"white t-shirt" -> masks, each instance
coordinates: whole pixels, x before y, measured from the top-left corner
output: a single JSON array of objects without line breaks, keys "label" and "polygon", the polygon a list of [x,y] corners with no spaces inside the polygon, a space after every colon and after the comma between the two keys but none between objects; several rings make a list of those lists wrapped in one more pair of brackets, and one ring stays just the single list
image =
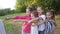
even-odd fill
[{"label": "white t-shirt", "polygon": [[[44,24],[40,24],[42,25],[39,25],[39,31],[43,31],[45,29],[45,25]],[[40,17],[44,20],[47,18],[45,17],[47,16],[43,15],[38,16]],[[38,21],[41,22],[41,20]]]}]

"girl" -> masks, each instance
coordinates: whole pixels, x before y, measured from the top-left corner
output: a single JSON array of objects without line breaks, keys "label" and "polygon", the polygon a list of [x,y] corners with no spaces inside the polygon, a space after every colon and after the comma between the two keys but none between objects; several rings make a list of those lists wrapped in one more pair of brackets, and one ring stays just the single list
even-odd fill
[{"label": "girl", "polygon": [[[44,21],[46,17],[46,16],[42,14],[43,12],[43,7],[41,6],[40,5],[37,9],[39,17],[41,17]],[[45,29],[45,25],[43,24],[39,25],[38,26],[38,33],[40,34],[44,34]],[[41,18],[39,21],[40,22],[42,22]]]},{"label": "girl", "polygon": [[50,11],[46,12],[46,18],[47,22],[45,23],[46,29],[46,34],[55,34],[53,32],[56,25],[55,20],[55,16],[54,12]]},{"label": "girl", "polygon": [[[36,21],[34,22],[32,22],[31,29],[31,34],[38,34],[38,25],[37,27],[38,22]],[[33,19],[37,17],[38,17],[38,12],[36,11],[35,13],[35,11],[31,13],[31,18]]]},{"label": "girl", "polygon": [[[33,5],[29,6],[26,10],[26,15],[24,16],[16,16],[13,18],[6,18],[9,19],[15,19],[17,22],[18,21],[24,21],[22,28],[22,34],[30,34],[31,26],[32,23],[29,23],[26,21],[31,20],[31,12],[35,10],[35,6]],[[20,19],[18,20],[16,20],[16,19]]]},{"label": "girl", "polygon": [[6,33],[3,22],[0,20],[0,34],[6,34]]}]

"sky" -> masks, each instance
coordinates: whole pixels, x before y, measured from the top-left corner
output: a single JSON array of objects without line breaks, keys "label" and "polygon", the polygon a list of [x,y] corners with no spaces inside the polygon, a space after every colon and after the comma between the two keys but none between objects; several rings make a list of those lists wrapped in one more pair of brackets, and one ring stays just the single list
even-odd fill
[{"label": "sky", "polygon": [[16,0],[0,0],[0,9],[2,9],[9,8],[14,9],[16,2]]}]

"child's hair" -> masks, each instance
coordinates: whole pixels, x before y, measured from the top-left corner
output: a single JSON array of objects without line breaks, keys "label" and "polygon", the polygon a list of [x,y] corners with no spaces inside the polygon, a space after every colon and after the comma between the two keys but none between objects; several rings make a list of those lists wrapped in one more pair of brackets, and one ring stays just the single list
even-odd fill
[{"label": "child's hair", "polygon": [[[44,7],[41,5],[37,7],[40,8],[44,11]],[[46,14],[44,12],[41,14]]]},{"label": "child's hair", "polygon": [[43,11],[44,9],[44,8],[41,4],[39,7],[38,5],[38,9],[40,7]]},{"label": "child's hair", "polygon": [[46,14],[48,12],[52,15],[51,19],[55,20],[55,12],[51,10],[47,10]]},{"label": "child's hair", "polygon": [[35,5],[31,4],[33,5],[28,6],[27,9],[29,9],[30,12],[34,11],[35,9],[36,11]]},{"label": "child's hair", "polygon": [[38,12],[37,11],[33,11],[32,14],[36,17],[38,17]]}]

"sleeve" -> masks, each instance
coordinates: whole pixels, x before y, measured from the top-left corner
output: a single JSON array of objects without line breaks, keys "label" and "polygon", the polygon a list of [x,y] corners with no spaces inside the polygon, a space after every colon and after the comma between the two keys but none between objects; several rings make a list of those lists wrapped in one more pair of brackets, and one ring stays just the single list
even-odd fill
[{"label": "sleeve", "polygon": [[6,33],[3,22],[0,20],[0,34],[6,34]]},{"label": "sleeve", "polygon": [[42,16],[38,16],[41,17],[44,21],[46,18],[46,16],[44,15],[40,15]]},{"label": "sleeve", "polygon": [[16,16],[12,19],[26,19],[26,16]]}]

